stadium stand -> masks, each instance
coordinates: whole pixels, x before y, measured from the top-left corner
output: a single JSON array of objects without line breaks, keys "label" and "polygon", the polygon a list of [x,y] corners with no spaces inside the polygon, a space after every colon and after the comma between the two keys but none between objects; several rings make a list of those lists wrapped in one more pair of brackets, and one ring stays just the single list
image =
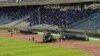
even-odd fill
[{"label": "stadium stand", "polygon": [[22,17],[22,18],[9,23],[2,25],[0,25],[1,28],[6,28],[10,27],[13,28],[17,25],[21,23],[25,20],[29,18],[31,16],[24,16],[26,17]]},{"label": "stadium stand", "polygon": [[[97,33],[100,28],[100,22],[99,24],[100,20],[99,18],[100,16],[100,5],[99,7],[100,1],[98,0],[69,0],[71,1],[67,0],[0,0],[0,28],[7,28],[11,27],[16,28],[21,28],[21,29],[25,28],[25,30],[29,30],[29,28],[32,29],[41,29],[39,28],[46,30],[44,29],[56,30],[63,29],[67,32],[68,31],[72,32],[72,30],[76,32],[80,32],[79,31],[83,33],[85,32],[85,33],[89,32],[90,34],[90,32]],[[87,30],[91,30],[92,31],[87,31]]]},{"label": "stadium stand", "polygon": [[[46,24],[56,26],[62,26],[67,27],[71,25],[71,24],[75,24],[77,22],[84,20],[88,20],[89,18],[87,17],[94,15],[92,14],[96,14],[99,10],[100,9],[84,9],[80,10],[76,9],[77,10],[73,9],[67,9],[64,11],[63,11],[59,9],[50,8],[40,7],[36,7],[33,6],[29,7],[20,7],[22,8],[12,7],[4,8],[2,9],[1,7],[0,14],[1,14],[0,17],[1,24],[0,25],[6,25],[4,24],[11,25],[17,25],[17,22],[20,23],[24,21],[23,18],[27,18],[25,19],[29,18],[27,21],[31,23],[29,24],[26,23],[27,26],[28,24],[28,28],[30,26],[31,27],[35,25],[42,24]],[[87,27],[88,26],[87,24],[86,24],[87,26],[86,26],[82,25],[81,24],[81,29],[82,27],[83,30],[82,26],[87,28],[86,29],[90,28],[88,27]],[[75,28],[72,25],[71,28]],[[76,25],[79,27],[76,27],[77,28],[79,28],[80,26]],[[91,17],[91,19],[93,18],[95,17]],[[88,23],[89,21],[85,21]],[[93,24],[93,22],[90,22],[91,23]],[[97,17],[95,19],[99,17],[94,16]],[[90,26],[94,26],[92,25],[90,25]],[[31,17],[26,17],[29,16]],[[100,25],[96,26],[97,27]],[[98,22],[98,19],[97,20]]]},{"label": "stadium stand", "polygon": [[84,21],[79,23],[72,28],[76,29],[74,28],[79,29],[87,29],[96,30],[100,25],[100,21],[99,17],[100,19],[100,14],[98,13],[94,14],[94,16],[87,19],[89,20]]},{"label": "stadium stand", "polygon": [[[73,23],[83,19],[89,16],[97,11],[98,10],[87,9],[79,10],[75,10],[69,9],[65,11],[61,11],[58,9],[42,9],[41,15],[42,15],[41,22],[44,23],[57,25],[62,25],[62,24],[66,26],[68,24],[69,25]],[[45,18],[47,19],[44,21],[42,19],[46,19]],[[47,23],[47,22],[48,22],[49,23]]]}]

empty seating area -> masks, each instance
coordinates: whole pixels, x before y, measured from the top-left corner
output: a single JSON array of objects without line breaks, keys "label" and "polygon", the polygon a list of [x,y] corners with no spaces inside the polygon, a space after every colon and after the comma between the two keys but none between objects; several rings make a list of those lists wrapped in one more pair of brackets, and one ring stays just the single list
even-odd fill
[{"label": "empty seating area", "polygon": [[81,9],[83,10],[74,9],[76,10],[72,9],[67,9],[63,11],[59,9],[48,8],[40,7],[32,6],[28,6],[30,7],[14,7],[0,8],[0,24],[4,24],[9,23],[13,21],[17,20],[25,16],[26,15],[30,15],[30,17],[27,21],[31,23],[29,25],[31,26],[39,24],[47,24],[52,25],[63,26],[67,27],[69,25],[74,23],[87,17],[94,13],[98,12],[100,10],[98,9]]},{"label": "empty seating area", "polygon": [[3,24],[5,24],[10,23],[23,17],[28,14],[28,10],[22,7],[23,8],[17,7],[9,7],[5,8],[0,8],[0,25]]}]

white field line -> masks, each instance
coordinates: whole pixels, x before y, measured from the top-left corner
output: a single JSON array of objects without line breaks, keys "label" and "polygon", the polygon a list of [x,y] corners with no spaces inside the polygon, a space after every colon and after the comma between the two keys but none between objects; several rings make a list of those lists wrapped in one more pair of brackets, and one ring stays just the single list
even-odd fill
[{"label": "white field line", "polygon": [[100,41],[100,39],[99,38],[95,38],[91,37],[88,39],[93,40]]}]

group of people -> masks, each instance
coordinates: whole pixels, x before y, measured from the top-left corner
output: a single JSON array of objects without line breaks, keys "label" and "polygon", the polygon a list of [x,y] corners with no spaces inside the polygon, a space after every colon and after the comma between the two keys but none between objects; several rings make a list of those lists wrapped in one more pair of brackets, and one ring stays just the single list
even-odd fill
[{"label": "group of people", "polygon": [[[6,22],[6,23],[10,22],[9,23],[16,20],[20,19],[26,15],[30,15],[30,18],[26,21],[30,22],[30,25],[28,26],[32,26],[38,24],[47,24],[54,25],[63,26],[61,25],[67,26],[71,24],[80,20],[84,19],[90,15],[100,10],[98,9],[82,9],[80,10],[76,9],[78,10],[74,9],[67,9],[63,11],[64,10],[50,8],[39,7],[41,8],[37,7],[31,6],[29,7],[14,7],[4,8],[2,9],[1,7],[0,12],[0,22],[2,22],[2,24]],[[5,19],[7,20],[4,20]]]},{"label": "group of people", "polygon": [[[72,9],[68,9],[64,11],[62,11],[59,9],[45,8],[41,8],[40,11],[39,10],[36,14],[36,11],[31,14],[31,18],[30,19],[31,25],[40,24],[38,23],[43,24],[55,25],[60,26],[65,26],[66,27],[74,23],[83,19],[85,19],[92,14],[97,12],[99,9],[87,9],[77,10],[79,9],[76,10]],[[39,14],[37,13],[39,12]]]},{"label": "group of people", "polygon": [[35,38],[33,37],[31,37],[30,36],[29,41],[35,42]]}]

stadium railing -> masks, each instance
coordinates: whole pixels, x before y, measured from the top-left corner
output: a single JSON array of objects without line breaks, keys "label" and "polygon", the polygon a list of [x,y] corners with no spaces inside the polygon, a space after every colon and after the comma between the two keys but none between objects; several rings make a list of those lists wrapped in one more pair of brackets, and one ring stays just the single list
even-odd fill
[{"label": "stadium railing", "polygon": [[7,27],[13,27],[18,24],[31,17],[28,15],[27,15],[25,16],[20,19],[15,21],[8,24],[2,25],[0,26],[1,28],[4,27],[2,28]]}]

